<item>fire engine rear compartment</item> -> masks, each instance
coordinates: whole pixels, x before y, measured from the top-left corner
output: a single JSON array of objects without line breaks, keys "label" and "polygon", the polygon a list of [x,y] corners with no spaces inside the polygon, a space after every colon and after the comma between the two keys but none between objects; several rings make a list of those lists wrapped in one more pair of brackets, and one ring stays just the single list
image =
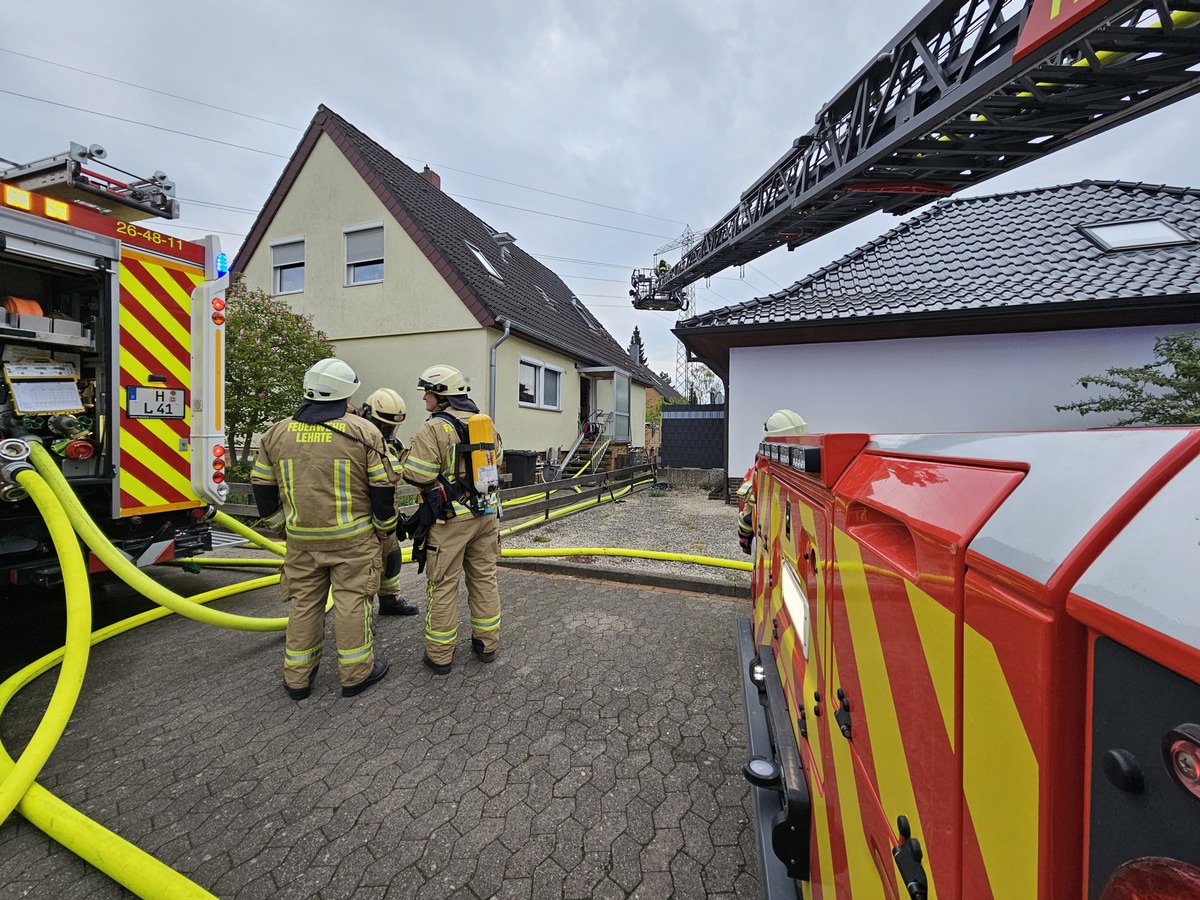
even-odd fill
[{"label": "fire engine rear compartment", "polygon": [[[154,548],[157,556],[171,546],[173,555],[191,554],[212,548],[207,526],[192,515],[204,505],[194,499],[180,508],[152,514],[123,514],[118,505],[117,486],[120,462],[114,433],[121,418],[117,344],[123,249],[117,240],[0,209],[0,314],[0,359],[7,377],[0,385],[0,439],[38,440],[54,455],[88,513],[116,544],[136,560]],[[15,485],[4,485],[0,499],[0,584],[55,583],[60,577],[41,515]],[[78,397],[62,401],[73,411],[26,412],[19,408],[14,388],[58,391],[54,397]],[[165,267],[184,265],[164,260]]]},{"label": "fire engine rear compartment", "polygon": [[[1110,874],[1127,861],[1120,822],[1090,817],[1103,836],[1102,862],[1095,832],[1086,868],[1087,797],[1115,787],[1094,771],[1120,746],[1088,747],[1102,734],[1091,720],[1111,723],[1113,712],[1091,706],[1093,650],[1104,634],[1153,654],[1162,641],[1115,618],[1108,607],[1128,612],[1141,602],[1172,610],[1171,600],[1142,597],[1135,573],[1159,529],[1145,529],[1118,554],[1104,554],[1106,544],[1152,496],[1164,508],[1148,519],[1176,533],[1167,544],[1193,557],[1200,533],[1193,497],[1200,462],[1192,462],[1190,479],[1175,472],[1200,451],[1200,431],[1156,429],[1142,431],[885,439],[860,453],[828,486],[786,464],[796,455],[759,456],[753,617],[739,641],[751,754],[777,762],[798,749],[812,806],[811,879],[828,897],[907,896],[912,873],[928,875],[930,896],[1096,898]],[[1173,814],[1152,818],[1162,840],[1142,839],[1139,850],[1179,854],[1200,822],[1200,783],[1189,798],[1167,773],[1152,782],[1165,799],[1132,796],[1122,787],[1104,805],[1146,836],[1145,803]],[[1136,599],[1095,603],[1066,594],[1092,558],[1130,572],[1117,592]],[[1155,704],[1153,734],[1138,737],[1138,761],[1147,773],[1161,769],[1159,731],[1195,720],[1195,711],[1176,701],[1165,711],[1139,691],[1130,708]],[[763,859],[778,849],[781,795],[770,786],[753,787]],[[768,896],[797,896],[796,883],[763,865]],[[1160,657],[1195,676],[1196,648],[1174,643],[1174,656]],[[1160,575],[1143,592],[1170,596]],[[1197,696],[1200,687],[1184,678],[1189,688],[1162,697]],[[775,660],[755,682],[753,666],[764,658]],[[919,856],[901,827],[900,816],[920,845]],[[772,694],[787,697],[783,712],[767,700]],[[1095,701],[1112,707],[1112,688]],[[1096,596],[1095,578],[1080,591]],[[785,441],[819,443],[824,435]]]}]

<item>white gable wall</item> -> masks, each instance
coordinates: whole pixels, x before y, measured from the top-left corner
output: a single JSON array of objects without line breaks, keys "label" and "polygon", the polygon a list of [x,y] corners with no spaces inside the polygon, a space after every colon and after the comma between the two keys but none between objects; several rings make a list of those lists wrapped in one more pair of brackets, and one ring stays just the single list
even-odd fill
[{"label": "white gable wall", "polygon": [[[490,350],[503,331],[482,326],[327,135],[321,135],[243,273],[249,286],[269,291],[272,284],[271,242],[297,238],[305,243],[304,291],[279,295],[293,311],[309,314],[336,346],[336,354],[354,368],[363,386],[352,399],[359,404],[377,387],[392,387],[404,397],[409,415],[399,431],[406,443],[426,416],[421,393],[415,386],[420,372],[440,362],[461,368],[471,388],[470,396],[485,413],[490,407]],[[508,448],[545,451],[550,446],[570,447],[578,434],[579,382],[574,359],[511,335],[498,349],[496,420]],[[380,283],[345,286],[345,228],[381,222],[384,229],[384,278]],[[517,401],[518,360],[522,354],[563,369],[561,411],[521,407]],[[644,392],[635,385],[634,405],[643,403]]]},{"label": "white gable wall", "polygon": [[[248,284],[270,290],[272,273],[270,242],[297,236],[305,241],[305,283],[303,292],[281,295],[293,310],[312,314],[315,324],[337,342],[353,337],[478,329],[482,327],[328,136],[322,134],[271,223],[245,271]],[[384,230],[384,280],[378,283],[346,286],[344,228],[382,222]]]},{"label": "white gable wall", "polygon": [[741,474],[750,466],[762,435],[763,422],[775,409],[790,408],[803,416],[812,432],[896,433],[1029,430],[1064,430],[1111,425],[1120,414],[1080,416],[1076,411],[1058,412],[1054,406],[1098,397],[1110,391],[1086,391],[1075,382],[1084,374],[1103,374],[1108,368],[1144,365],[1152,361],[1154,339],[1167,334],[1200,329],[1200,324],[906,339],[884,341],[730,348],[728,471]]}]

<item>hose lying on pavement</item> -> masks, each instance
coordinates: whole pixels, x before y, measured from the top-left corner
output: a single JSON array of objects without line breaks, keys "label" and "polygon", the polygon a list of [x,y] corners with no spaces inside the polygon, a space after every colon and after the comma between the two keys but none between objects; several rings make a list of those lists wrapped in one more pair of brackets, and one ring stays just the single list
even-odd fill
[{"label": "hose lying on pavement", "polygon": [[95,524],[74,493],[49,452],[34,442],[30,447],[30,460],[56,496],[75,530],[91,550],[108,568],[128,585],[150,600],[182,616],[207,624],[245,631],[261,632],[286,630],[287,617],[262,618],[237,615],[200,606],[157,583],[117,550]]},{"label": "hose lying on pavement", "polygon": [[638,558],[682,562],[747,571],[751,571],[753,567],[749,561],[736,560],[688,554],[621,548],[532,548],[528,549],[503,549],[501,556],[510,557],[606,556]]},{"label": "hose lying on pavement", "polygon": [[[277,584],[278,574],[185,598],[156,583],[113,547],[91,519],[48,453],[36,444],[30,447],[30,460],[37,470],[16,476],[43,513],[60,556],[68,598],[68,631],[66,644],[0,684],[0,714],[20,689],[61,661],[62,669],[50,706],[18,762],[14,762],[0,742],[0,823],[15,809],[34,826],[142,898],[216,900],[213,895],[157,859],[69,806],[34,781],[63,732],[80,693],[89,646],[174,612],[203,623],[255,632],[283,630],[288,619],[238,616],[203,607],[205,602]],[[78,544],[66,522],[107,567],[161,608],[129,618],[90,635],[90,592]],[[665,559],[747,569],[748,563],[688,555],[608,548],[540,549],[502,551],[508,556],[605,555]],[[556,510],[546,516],[504,529],[506,534],[622,496],[646,482],[639,482],[603,496]],[[226,514],[218,512],[215,521],[260,547],[282,557],[285,547],[258,534]],[[283,560],[211,559],[178,561],[209,565],[280,566]],[[411,561],[411,548],[405,549],[405,558]]]},{"label": "hose lying on pavement", "polygon": [[[140,897],[155,900],[217,900],[212,894],[128,841],[82,814],[35,782],[28,789],[15,808],[25,819],[56,841]],[[25,667],[0,685],[0,715],[14,696],[28,684],[64,659],[65,648],[60,648]],[[89,640],[92,646],[118,635],[171,614],[170,610],[160,607],[118,622],[92,633]],[[239,584],[227,586],[193,596],[188,602],[202,604],[277,583],[277,575]],[[15,764],[0,742],[0,777],[7,778]]]},{"label": "hose lying on pavement", "polygon": [[90,586],[77,539],[60,504],[43,479],[31,469],[17,473],[16,480],[28,493],[45,521],[57,553],[66,592],[66,638],[61,669],[50,701],[43,717],[18,760],[0,779],[0,822],[5,821],[34,782],[64,732],[81,690],[90,648],[91,618]]}]

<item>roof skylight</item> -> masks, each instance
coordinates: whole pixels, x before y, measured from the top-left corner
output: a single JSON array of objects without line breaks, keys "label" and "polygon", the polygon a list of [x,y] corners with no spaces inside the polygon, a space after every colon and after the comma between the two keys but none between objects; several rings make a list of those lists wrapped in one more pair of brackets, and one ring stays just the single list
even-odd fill
[{"label": "roof skylight", "polygon": [[479,248],[474,245],[469,241],[463,241],[472,252],[480,263],[487,271],[489,274],[499,280],[503,280],[501,274],[484,255]]},{"label": "roof skylight", "polygon": [[1193,243],[1192,239],[1183,234],[1162,219],[1151,219],[1135,221],[1080,226],[1080,230],[1103,250],[1108,251],[1130,250]]}]

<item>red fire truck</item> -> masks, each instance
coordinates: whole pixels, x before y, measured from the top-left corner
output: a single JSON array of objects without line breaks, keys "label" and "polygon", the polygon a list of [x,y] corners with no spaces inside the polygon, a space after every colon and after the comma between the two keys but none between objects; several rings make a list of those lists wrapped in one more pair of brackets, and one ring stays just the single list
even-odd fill
[{"label": "red fire truck", "polygon": [[756,542],[752,616],[738,626],[751,747],[745,773],[753,783],[767,896],[840,898],[903,897],[1145,900],[1200,896],[1200,622],[1190,591],[1200,571],[1200,429],[1163,428],[1020,434],[802,436],[763,443],[756,462]]},{"label": "red fire truck", "polygon": [[[215,236],[198,243],[157,232],[141,224],[150,217],[178,217],[173,185],[161,171],[148,179],[119,180],[99,170],[105,149],[72,144],[68,153],[0,170],[0,483],[0,585],[55,582],[60,576],[48,533],[35,506],[6,467],[27,455],[29,442],[39,442],[54,455],[81,502],[104,533],[138,565],[148,565],[211,548],[208,512],[224,500],[223,371],[224,292],[228,282],[225,260]],[[92,571],[103,566],[92,556]]]},{"label": "red fire truck", "polygon": [[[1158,428],[1027,434],[889,435],[847,434],[778,438],[761,444],[755,461],[753,614],[738,626],[750,750],[744,773],[751,782],[765,895],[771,898],[1001,900],[1157,900],[1200,897],[1200,614],[1193,596],[1200,573],[1200,428]],[[685,285],[783,246],[792,248],[875,211],[902,213],[1200,91],[1200,6],[1179,0],[933,0],[821,110],[812,129],[801,137],[672,268],[634,272],[634,307],[682,310]]]}]

